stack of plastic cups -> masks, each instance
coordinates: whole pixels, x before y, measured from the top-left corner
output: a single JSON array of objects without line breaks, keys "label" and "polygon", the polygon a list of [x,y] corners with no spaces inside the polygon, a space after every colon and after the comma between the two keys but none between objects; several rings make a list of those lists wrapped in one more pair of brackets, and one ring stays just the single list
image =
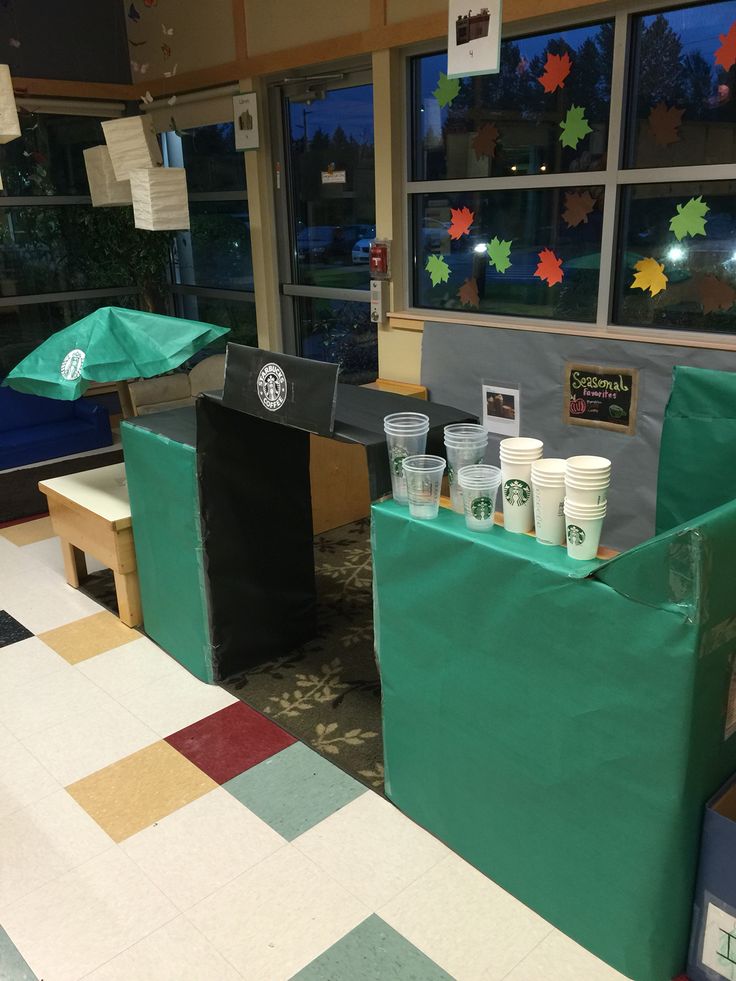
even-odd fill
[{"label": "stack of plastic cups", "polygon": [[565,540],[565,525],[564,508],[566,463],[564,459],[547,458],[534,461],[531,467],[531,477],[533,493],[536,539],[541,545],[563,545]]},{"label": "stack of plastic cups", "polygon": [[389,415],[384,418],[384,423],[390,466],[393,496],[396,501],[403,504],[408,503],[407,488],[403,468],[403,462],[406,457],[425,453],[427,436],[429,429],[429,417],[423,413],[403,412]]},{"label": "stack of plastic cups", "polygon": [[442,479],[446,465],[444,458],[437,456],[420,454],[404,458],[403,463],[404,476],[406,483],[410,513],[412,517],[425,520],[437,518],[438,514]]},{"label": "stack of plastic cups", "polygon": [[459,469],[464,467],[481,464],[484,460],[488,442],[488,432],[483,426],[474,424],[455,424],[444,427],[444,439],[448,464],[447,472],[451,499],[453,510],[459,513],[464,513],[463,497],[457,478]]},{"label": "stack of plastic cups", "polygon": [[567,459],[565,482],[566,494],[564,507],[568,556],[578,560],[591,560],[597,556],[603,522],[606,514],[608,489],[610,485],[611,461],[604,458],[592,456],[580,456]]},{"label": "stack of plastic cups", "polygon": [[500,455],[502,475],[504,524],[507,531],[515,533],[524,533],[532,530],[534,526],[534,513],[531,480],[531,471],[532,463],[542,458],[544,446],[542,440],[521,437],[503,439],[500,444]]},{"label": "stack of plastic cups", "polygon": [[477,532],[490,532],[494,525],[497,493],[502,479],[501,469],[486,465],[469,465],[460,468],[457,477],[462,493],[464,504],[466,526],[469,530]]}]

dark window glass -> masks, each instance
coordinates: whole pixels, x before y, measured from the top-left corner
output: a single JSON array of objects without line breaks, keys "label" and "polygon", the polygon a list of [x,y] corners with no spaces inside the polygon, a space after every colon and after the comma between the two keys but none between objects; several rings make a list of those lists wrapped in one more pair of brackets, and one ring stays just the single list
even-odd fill
[{"label": "dark window glass", "polygon": [[104,143],[100,119],[86,116],[68,116],[20,112],[21,137],[0,147],[0,166],[5,194],[11,196],[89,195],[89,189],[84,163],[83,150]]},{"label": "dark window glass", "polygon": [[736,67],[724,68],[716,59],[721,44],[720,36],[725,36],[736,19],[736,0],[691,6],[634,18],[632,25],[633,38],[632,79],[626,158],[627,166],[640,168],[731,163],[736,161]]},{"label": "dark window glass", "polygon": [[378,368],[376,326],[371,322],[369,305],[361,302],[322,299],[300,298],[298,302],[301,331],[301,352],[302,356],[325,362],[341,364],[340,381],[350,384],[362,384],[376,380]]},{"label": "dark window glass", "polygon": [[243,152],[235,149],[233,123],[229,122],[185,130],[181,134],[181,142],[182,166],[186,167],[187,182],[190,193],[201,192],[246,191],[245,169]]},{"label": "dark window glass", "polygon": [[[458,93],[446,107],[441,107],[435,93],[441,72],[448,70],[445,53],[414,58],[413,135],[413,180],[423,180],[596,171],[604,168],[606,162],[614,24],[610,22],[504,41],[501,46],[501,73],[461,79]],[[592,130],[573,147],[562,147],[560,126],[572,106],[582,107]],[[569,57],[572,67],[562,86],[547,94],[539,79],[544,75],[547,56]]]},{"label": "dark window glass", "polygon": [[253,291],[253,274],[247,200],[190,201],[190,232],[177,234],[177,261],[178,281],[183,284],[247,291]]},{"label": "dark window glass", "polygon": [[[624,325],[662,327],[736,333],[736,181],[656,185],[634,185],[622,189],[617,282],[615,294],[614,321]],[[685,213],[684,229],[696,230],[699,214],[705,218],[705,234],[685,234],[680,241],[670,229],[670,221]],[[652,282],[652,289],[631,288],[637,275],[644,284]],[[699,198],[709,210],[704,214]],[[686,219],[691,212],[693,225]]]},{"label": "dark window glass", "polygon": [[[176,314],[181,317],[230,328],[231,333],[207,347],[206,355],[225,352],[226,343],[231,342],[252,346],[258,346],[255,303],[220,298],[189,295],[176,295]],[[195,360],[202,360],[199,356]]]},{"label": "dark window glass", "polygon": [[[596,320],[602,225],[603,187],[524,190],[415,195],[415,240],[417,244],[414,294],[418,306],[444,310],[549,318],[585,322]],[[454,240],[448,234],[452,210],[466,208],[475,215],[469,232]],[[562,281],[549,285],[535,274],[547,251],[545,266],[554,272],[553,262],[561,260]],[[440,281],[434,286],[426,266],[431,256],[442,263]],[[491,265],[489,251],[495,241],[511,243],[507,250],[501,249],[498,263]]]}]

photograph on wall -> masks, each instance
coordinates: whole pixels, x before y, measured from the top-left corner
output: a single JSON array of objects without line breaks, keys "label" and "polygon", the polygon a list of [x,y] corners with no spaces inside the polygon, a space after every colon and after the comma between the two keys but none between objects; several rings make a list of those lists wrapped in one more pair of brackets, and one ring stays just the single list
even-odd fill
[{"label": "photograph on wall", "polygon": [[520,390],[516,388],[501,387],[490,383],[483,383],[482,388],[483,410],[483,425],[489,431],[505,437],[518,436],[520,431]]},{"label": "photograph on wall", "polygon": [[449,7],[448,42],[448,59],[447,78],[456,78],[485,74],[498,73],[500,65],[500,47],[502,4],[501,0],[450,0]]},{"label": "photograph on wall", "polygon": [[635,433],[638,395],[638,369],[617,368],[568,362],[565,367],[563,420],[566,424],[608,429],[630,435]]}]

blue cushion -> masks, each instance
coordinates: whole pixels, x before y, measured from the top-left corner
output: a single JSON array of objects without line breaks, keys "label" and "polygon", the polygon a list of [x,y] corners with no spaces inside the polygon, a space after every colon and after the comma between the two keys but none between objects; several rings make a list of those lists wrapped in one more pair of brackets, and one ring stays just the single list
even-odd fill
[{"label": "blue cushion", "polygon": [[20,393],[6,387],[0,387],[0,433],[13,429],[24,428],[41,424],[71,419],[75,416],[74,402],[69,402]]}]

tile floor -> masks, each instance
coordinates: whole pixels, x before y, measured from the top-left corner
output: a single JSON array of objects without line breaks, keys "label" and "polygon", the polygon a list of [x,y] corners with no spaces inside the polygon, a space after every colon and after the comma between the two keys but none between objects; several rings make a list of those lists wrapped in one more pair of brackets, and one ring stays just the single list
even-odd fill
[{"label": "tile floor", "polygon": [[5,981],[277,981],[438,981],[450,978],[519,981],[614,981],[622,978],[491,882],[381,798],[223,690],[200,683],[147,639],[66,585],[49,521],[42,519],[0,530],[0,980]]}]

